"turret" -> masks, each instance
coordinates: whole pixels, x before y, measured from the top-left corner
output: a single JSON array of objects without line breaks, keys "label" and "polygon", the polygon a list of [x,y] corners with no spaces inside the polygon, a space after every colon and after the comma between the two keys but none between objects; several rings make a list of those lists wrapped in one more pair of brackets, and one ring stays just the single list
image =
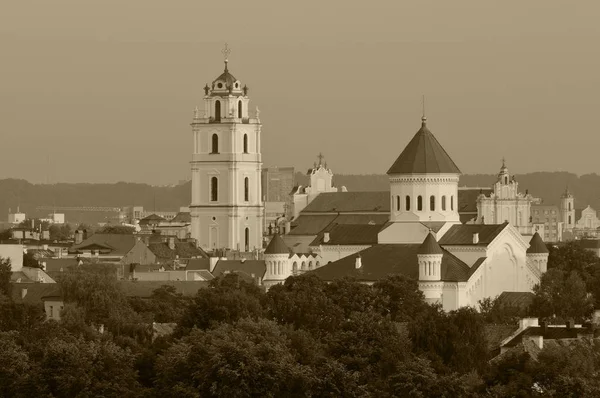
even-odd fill
[{"label": "turret", "polygon": [[540,235],[536,232],[531,239],[526,253],[527,257],[527,262],[542,273],[546,273],[549,254],[549,250],[547,248]]},{"label": "turret", "polygon": [[419,281],[441,281],[441,267],[443,255],[443,249],[440,247],[432,233],[429,233],[419,248],[417,253],[419,268]]},{"label": "turret", "polygon": [[279,234],[280,233],[275,233],[264,253],[264,259],[266,267],[266,272],[264,276],[264,283],[267,288],[275,284],[283,282],[288,277],[291,275],[292,271],[290,263],[290,250],[285,243]]}]

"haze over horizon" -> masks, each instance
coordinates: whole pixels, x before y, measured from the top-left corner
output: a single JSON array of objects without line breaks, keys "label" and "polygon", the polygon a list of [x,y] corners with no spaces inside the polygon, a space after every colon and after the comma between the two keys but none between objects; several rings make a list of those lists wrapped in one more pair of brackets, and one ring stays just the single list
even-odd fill
[{"label": "haze over horizon", "polygon": [[137,0],[121,1],[34,0],[7,2],[0,15],[0,60],[4,70],[0,92],[0,133],[3,139],[0,178],[22,178],[32,182],[140,182],[166,185],[188,177],[191,157],[191,123],[194,106],[202,106],[203,88],[223,71],[222,47],[226,41],[231,49],[230,72],[250,88],[251,110],[260,107],[263,126],[262,149],[264,166],[292,166],[304,172],[322,151],[335,174],[384,174],[420,126],[422,94],[426,95],[428,126],[465,175],[497,173],[504,156],[512,173],[520,174],[538,171],[569,171],[580,175],[600,171],[594,162],[600,137],[591,130],[600,123],[596,108],[600,82],[600,54],[595,49],[600,38],[599,3],[585,0],[575,4],[556,0],[482,2],[474,0],[438,1],[385,1],[357,4],[309,1],[291,4],[268,0],[259,3]]}]

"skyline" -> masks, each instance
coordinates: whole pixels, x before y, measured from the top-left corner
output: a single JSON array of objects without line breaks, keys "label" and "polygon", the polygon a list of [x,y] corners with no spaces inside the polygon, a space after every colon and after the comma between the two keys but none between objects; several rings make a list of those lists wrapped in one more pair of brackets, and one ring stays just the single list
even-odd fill
[{"label": "skyline", "polygon": [[[593,18],[600,5],[582,1],[576,8],[553,1],[480,5],[474,1],[456,1],[452,5],[427,2],[397,4],[383,1],[381,7],[347,4],[342,13],[334,4],[310,2],[283,7],[271,1],[267,12],[252,4],[202,5],[186,0],[164,8],[159,1],[97,2],[83,6],[72,0],[49,3],[38,1],[10,4],[0,19],[0,43],[5,49],[6,87],[0,91],[0,130],[6,141],[0,159],[0,178],[22,178],[32,182],[141,182],[156,185],[170,184],[189,177],[192,138],[190,125],[194,107],[202,105],[203,87],[223,71],[222,49],[226,41],[231,49],[229,71],[250,88],[251,109],[261,108],[263,167],[292,166],[301,171],[311,167],[317,154],[322,151],[335,174],[384,174],[420,126],[422,96],[426,95],[428,126],[464,174],[496,174],[504,156],[511,171],[518,174],[540,171],[568,171],[579,175],[599,172],[592,162],[599,139],[588,131],[599,122],[593,95],[600,90],[599,56],[591,51],[600,35]],[[231,25],[227,32],[217,29],[223,21],[211,15],[226,15]]]}]

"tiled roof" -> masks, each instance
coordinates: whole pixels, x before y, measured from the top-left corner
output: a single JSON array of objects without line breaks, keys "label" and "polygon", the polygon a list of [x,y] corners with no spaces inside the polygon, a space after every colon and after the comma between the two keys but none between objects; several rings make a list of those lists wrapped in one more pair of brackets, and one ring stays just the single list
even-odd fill
[{"label": "tiled roof", "polygon": [[283,235],[282,238],[291,251],[295,253],[308,253],[310,250],[310,245],[316,236],[314,235],[295,235],[289,234],[287,235]]},{"label": "tiled roof", "polygon": [[434,255],[443,254],[442,248],[440,247],[432,233],[429,233],[423,242],[419,247],[418,254],[429,255]]},{"label": "tiled roof", "polygon": [[492,351],[498,349],[503,341],[514,333],[518,329],[518,325],[515,323],[514,325],[496,324],[488,324],[484,325],[484,332],[487,344],[488,351]]},{"label": "tiled roof", "polygon": [[[421,245],[417,244],[384,244],[373,246],[360,252],[362,266],[359,270],[355,268],[355,260],[358,254],[351,255],[334,262],[325,265],[311,272],[324,280],[329,281],[347,276],[366,281],[374,281],[382,279],[391,274],[402,274],[414,279],[419,279],[417,254]],[[455,256],[444,250],[442,259],[441,276],[441,281],[467,281],[469,276],[469,267]]]},{"label": "tiled roof", "polygon": [[[56,283],[12,283],[12,297],[14,302],[21,303],[25,303],[37,305],[42,303],[42,299],[46,297],[62,297],[62,294],[60,290],[60,285]],[[26,297],[22,297],[22,289],[27,289]]]},{"label": "tiled roof", "polygon": [[153,291],[164,285],[172,286],[175,287],[177,293],[181,293],[185,296],[194,296],[200,289],[208,287],[208,282],[202,281],[138,281],[122,280],[117,282],[119,286],[128,297],[134,297],[147,298],[151,297]]},{"label": "tiled roof", "polygon": [[53,259],[41,259],[39,263],[44,262],[46,263],[46,269],[45,267],[46,272],[54,272],[67,271],[68,267],[77,266],[78,262],[77,259],[71,258],[62,258],[60,259],[56,258]]},{"label": "tiled roof", "polygon": [[209,270],[210,268],[210,260],[207,258],[200,258],[196,259],[190,259],[187,264],[186,269],[186,271],[195,270]]},{"label": "tiled roof", "polygon": [[490,188],[479,188],[459,187],[458,192],[458,213],[474,213],[475,217],[477,214],[477,197],[481,194],[488,196],[494,191]]},{"label": "tiled roof", "polygon": [[388,171],[387,174],[428,174],[432,173],[439,174],[460,174],[461,172],[434,136],[427,127],[424,120],[422,126],[409,143]]},{"label": "tiled roof", "polygon": [[479,233],[479,246],[486,246],[492,242],[508,225],[506,222],[502,224],[476,224],[454,225],[442,236],[438,243],[443,246],[446,245],[473,245],[473,233]]},{"label": "tiled roof", "polygon": [[172,223],[191,223],[191,213],[189,212],[180,212],[171,220],[169,221]]},{"label": "tiled roof", "polygon": [[13,272],[12,271],[10,280],[11,282],[20,283],[34,283],[34,280],[28,277],[24,272],[20,271],[15,271],[17,272]]},{"label": "tiled roof", "polygon": [[212,273],[216,277],[217,277],[226,272],[241,274],[251,278],[253,273],[255,277],[264,277],[266,270],[266,265],[264,260],[247,260],[243,261],[239,260],[219,260],[216,265]]},{"label": "tiled roof", "polygon": [[540,254],[549,253],[549,251],[546,246],[542,239],[538,233],[539,232],[535,232],[529,243],[530,247],[527,249],[527,253],[536,254]]},{"label": "tiled roof", "polygon": [[341,214],[337,216],[329,214],[315,215],[305,215],[301,214],[296,220],[293,228],[290,233],[292,235],[317,235],[328,227],[330,227],[336,224],[339,225],[351,224],[358,225],[379,225],[381,226],[387,223],[389,219],[389,214],[384,213],[382,214]]},{"label": "tiled roof", "polygon": [[500,306],[504,307],[519,308],[525,310],[531,305],[535,296],[532,292],[507,292],[505,291],[500,294],[497,299]]},{"label": "tiled roof", "polygon": [[282,239],[279,234],[274,234],[266,249],[265,250],[264,254],[289,254],[290,250]]},{"label": "tiled roof", "polygon": [[151,251],[155,254],[158,259],[163,260],[185,259],[195,257],[202,257],[206,258],[207,254],[203,250],[198,248],[193,244],[189,242],[175,242],[175,250],[170,250],[168,243],[160,243],[150,243],[148,246]]},{"label": "tiled roof", "polygon": [[129,234],[95,234],[78,245],[73,245],[70,250],[71,251],[84,250],[89,247],[102,247],[111,250],[110,254],[123,256],[129,252],[135,245],[137,240],[136,236]]},{"label": "tiled roof", "polygon": [[390,195],[389,191],[375,191],[373,192],[337,192],[321,193],[309,204],[302,211],[302,213],[335,212],[345,213],[358,212],[375,212],[390,213]]},{"label": "tiled roof", "polygon": [[[310,246],[327,245],[370,245],[377,244],[378,240],[378,234],[382,228],[381,224],[372,225],[366,224],[334,224],[327,228],[322,232],[311,242]],[[328,242],[324,242],[324,236],[325,232],[329,232],[330,238]]]},{"label": "tiled roof", "polygon": [[209,272],[209,270],[194,270],[196,271],[192,271],[197,274],[201,277],[206,281],[209,281],[215,278],[212,273]]}]

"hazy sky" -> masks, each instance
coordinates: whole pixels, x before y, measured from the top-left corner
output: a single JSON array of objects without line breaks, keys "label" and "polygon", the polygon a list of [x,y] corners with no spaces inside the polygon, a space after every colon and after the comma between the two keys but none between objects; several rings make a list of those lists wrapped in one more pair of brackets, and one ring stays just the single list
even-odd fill
[{"label": "hazy sky", "polygon": [[428,126],[464,173],[496,173],[504,155],[512,173],[563,170],[579,173],[598,172],[600,67],[600,1],[518,0],[311,1],[99,0],[2,0],[0,8],[0,177],[24,178],[34,182],[103,182],[126,181],[165,184],[188,178],[191,155],[191,122],[194,106],[202,104],[203,86],[223,72],[221,48],[226,41],[231,49],[230,71],[250,88],[251,108],[260,107],[263,126],[263,166],[293,166],[302,171],[311,166],[320,150],[335,173],[385,173],[420,126],[421,96],[426,94]]}]

